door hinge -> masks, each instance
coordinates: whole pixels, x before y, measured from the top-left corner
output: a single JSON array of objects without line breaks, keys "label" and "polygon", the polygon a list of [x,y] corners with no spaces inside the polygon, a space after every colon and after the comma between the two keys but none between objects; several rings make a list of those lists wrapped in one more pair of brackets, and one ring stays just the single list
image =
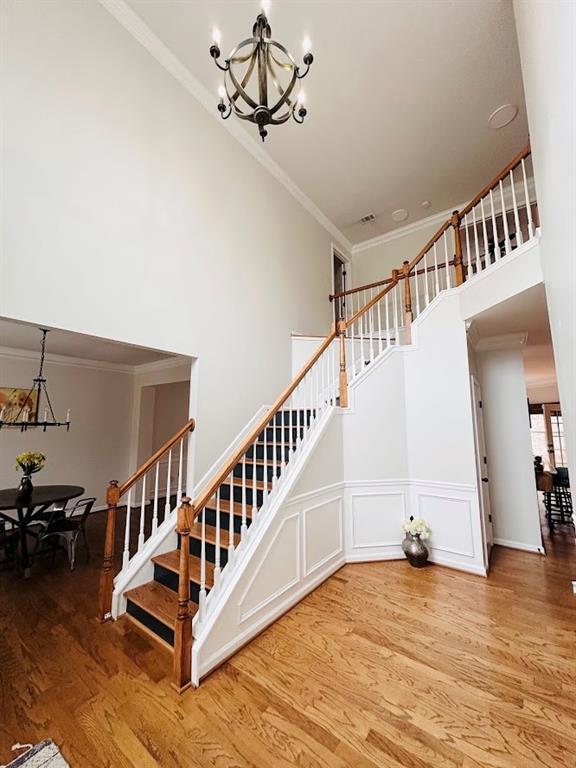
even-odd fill
[{"label": "door hinge", "polygon": [[492,522],[492,516],[489,512],[488,519],[491,524]]},{"label": "door hinge", "polygon": [[486,466],[487,464],[487,458],[485,455],[483,458],[483,462]]},{"label": "door hinge", "polygon": [[478,403],[480,408],[484,407],[483,406],[483,404],[481,400],[479,400]]}]

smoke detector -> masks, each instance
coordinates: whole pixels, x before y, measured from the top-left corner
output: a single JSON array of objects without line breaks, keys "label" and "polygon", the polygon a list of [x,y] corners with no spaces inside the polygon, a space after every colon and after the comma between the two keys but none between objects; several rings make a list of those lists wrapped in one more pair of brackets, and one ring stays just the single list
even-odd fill
[{"label": "smoke detector", "polygon": [[372,213],[368,213],[359,219],[359,223],[362,224],[366,224],[374,222],[376,218],[374,214]]},{"label": "smoke detector", "polygon": [[397,222],[401,222],[407,219],[408,215],[408,210],[402,208],[394,211],[391,215],[393,221]]},{"label": "smoke detector", "polygon": [[489,127],[495,130],[501,129],[511,123],[516,117],[518,113],[518,106],[511,104],[504,104],[495,110],[490,116],[488,120]]}]

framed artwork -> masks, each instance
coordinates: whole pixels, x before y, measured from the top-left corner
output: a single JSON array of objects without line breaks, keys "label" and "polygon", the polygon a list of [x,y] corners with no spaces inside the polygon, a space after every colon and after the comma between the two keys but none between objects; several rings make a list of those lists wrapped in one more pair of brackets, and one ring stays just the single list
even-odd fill
[{"label": "framed artwork", "polygon": [[27,388],[0,387],[0,410],[2,413],[2,420],[5,422],[15,421],[21,409],[27,406],[30,410],[30,417],[32,418],[36,411],[38,396],[38,392],[35,388],[32,392]]}]

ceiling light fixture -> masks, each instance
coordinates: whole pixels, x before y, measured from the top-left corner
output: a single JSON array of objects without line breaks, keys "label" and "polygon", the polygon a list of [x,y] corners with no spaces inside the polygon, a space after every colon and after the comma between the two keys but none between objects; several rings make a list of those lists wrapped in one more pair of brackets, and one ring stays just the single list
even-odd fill
[{"label": "ceiling light fixture", "polygon": [[495,110],[490,116],[488,122],[490,128],[497,130],[506,126],[512,122],[516,117],[518,113],[518,106],[511,104],[504,104]]},{"label": "ceiling light fixture", "polygon": [[307,113],[304,93],[298,84],[307,74],[313,61],[310,38],[306,37],[303,44],[305,70],[301,72],[293,57],[286,47],[272,39],[270,26],[267,19],[268,4],[262,3],[262,8],[253,27],[252,36],[244,40],[235,47],[223,64],[219,63],[221,35],[218,29],[214,28],[210,54],[220,70],[224,72],[224,81],[220,88],[218,110],[224,120],[234,114],[239,118],[256,124],[263,142],[268,134],[265,126],[283,124],[291,117],[299,124],[303,123]]},{"label": "ceiling light fixture", "polygon": [[425,209],[426,209],[430,208],[431,204],[432,203],[428,200],[425,200],[421,202],[421,207]]},{"label": "ceiling light fixture", "polygon": [[393,212],[391,216],[394,222],[401,222],[407,219],[408,215],[408,209],[398,209]]},{"label": "ceiling light fixture", "polygon": [[[29,391],[25,394],[20,390],[14,389],[12,395],[0,408],[0,430],[3,426],[20,428],[22,432],[32,427],[42,427],[44,432],[49,427],[58,427],[65,426],[69,432],[70,424],[70,410],[67,410],[66,422],[60,422],[56,419],[48,393],[46,385],[46,379],[43,373],[45,358],[45,352],[47,329],[40,328],[42,335],[39,371]],[[42,419],[40,419],[40,403],[42,391],[46,400]]]}]

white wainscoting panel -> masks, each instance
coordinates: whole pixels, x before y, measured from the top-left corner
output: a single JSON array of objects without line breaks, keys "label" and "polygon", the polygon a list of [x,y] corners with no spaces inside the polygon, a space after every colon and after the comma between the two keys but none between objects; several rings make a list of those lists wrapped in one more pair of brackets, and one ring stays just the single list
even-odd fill
[{"label": "white wainscoting panel", "polygon": [[343,506],[341,492],[338,496],[309,506],[304,506],[302,510],[303,532],[304,576],[308,577],[323,566],[328,561],[343,552]]},{"label": "white wainscoting panel", "polygon": [[405,481],[382,480],[367,483],[357,482],[346,483],[346,533],[346,560],[352,562],[397,558],[403,556],[400,546],[403,535],[401,525],[407,515],[408,485]]},{"label": "white wainscoting panel", "polygon": [[411,516],[425,519],[431,528],[431,537],[426,543],[430,551],[430,560],[436,563],[482,575],[486,574],[484,562],[477,491],[475,486],[439,482],[435,483],[411,480]]}]

